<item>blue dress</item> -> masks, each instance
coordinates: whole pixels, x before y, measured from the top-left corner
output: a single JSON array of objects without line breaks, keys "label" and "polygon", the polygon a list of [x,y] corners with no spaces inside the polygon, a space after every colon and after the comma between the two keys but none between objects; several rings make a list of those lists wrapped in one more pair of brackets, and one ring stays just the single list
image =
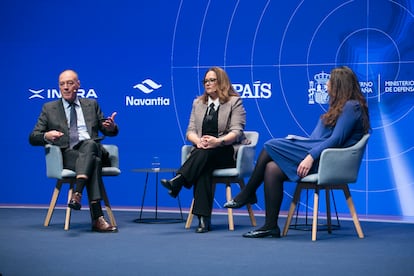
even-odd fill
[{"label": "blue dress", "polygon": [[320,118],[315,128],[309,138],[302,138],[294,136],[283,138],[278,138],[269,140],[264,144],[264,148],[270,156],[278,165],[291,181],[296,182],[301,178],[297,175],[297,168],[300,162],[309,154],[313,157],[314,162],[309,174],[317,172],[319,162],[319,158],[323,150],[327,148],[343,148],[351,146],[357,143],[365,133],[364,132],[361,106],[358,101],[350,100],[345,103],[342,113],[339,117],[334,127],[326,127]]}]

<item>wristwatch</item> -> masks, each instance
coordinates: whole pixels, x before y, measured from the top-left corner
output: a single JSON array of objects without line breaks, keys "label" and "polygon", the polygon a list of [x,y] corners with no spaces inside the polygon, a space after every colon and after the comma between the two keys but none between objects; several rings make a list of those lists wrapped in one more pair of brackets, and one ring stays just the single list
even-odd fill
[{"label": "wristwatch", "polygon": [[221,146],[225,146],[225,142],[224,138],[221,138]]}]

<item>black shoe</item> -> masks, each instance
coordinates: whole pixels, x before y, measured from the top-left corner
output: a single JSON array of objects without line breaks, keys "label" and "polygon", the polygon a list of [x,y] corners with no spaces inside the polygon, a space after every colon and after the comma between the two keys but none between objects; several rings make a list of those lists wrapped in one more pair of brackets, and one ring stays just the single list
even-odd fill
[{"label": "black shoe", "polygon": [[163,179],[162,178],[161,183],[167,190],[168,188],[168,193],[174,198],[176,198],[178,195],[181,189],[184,184],[184,179],[181,174],[178,174],[178,175],[171,179],[172,180]]},{"label": "black shoe", "polygon": [[280,238],[280,230],[278,226],[276,229],[267,230],[263,230],[257,229],[259,230],[253,230],[243,234],[243,237],[250,238],[261,238],[270,236],[271,237],[276,238]]},{"label": "black shoe", "polygon": [[75,210],[80,210],[81,208],[81,200],[82,194],[76,192],[72,194],[72,197],[68,204],[68,207]]},{"label": "black shoe", "polygon": [[205,233],[211,230],[211,217],[199,216],[199,223],[198,227],[195,232],[198,233]]},{"label": "black shoe", "polygon": [[255,193],[253,196],[249,198],[246,202],[238,202],[234,200],[235,199],[229,201],[225,203],[223,207],[226,208],[230,208],[237,209],[242,207],[246,205],[247,204],[253,204],[257,203],[257,198]]}]

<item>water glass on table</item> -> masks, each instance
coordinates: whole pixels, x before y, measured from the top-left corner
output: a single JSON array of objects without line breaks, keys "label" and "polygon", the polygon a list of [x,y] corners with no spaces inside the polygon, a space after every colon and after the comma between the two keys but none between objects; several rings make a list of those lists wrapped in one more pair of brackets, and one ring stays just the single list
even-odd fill
[{"label": "water glass on table", "polygon": [[158,172],[160,169],[160,158],[158,156],[154,156],[152,159],[151,166],[152,170],[156,172]]}]

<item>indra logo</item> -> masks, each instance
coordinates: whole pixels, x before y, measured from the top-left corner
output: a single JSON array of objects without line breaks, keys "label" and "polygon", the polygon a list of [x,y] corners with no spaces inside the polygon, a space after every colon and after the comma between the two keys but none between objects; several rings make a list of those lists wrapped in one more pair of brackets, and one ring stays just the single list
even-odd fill
[{"label": "indra logo", "polygon": [[326,84],[330,77],[330,74],[326,73],[322,71],[321,73],[314,75],[314,81],[309,81],[308,98],[308,103],[311,104],[315,104],[315,102],[319,104],[328,104],[329,102],[329,96],[327,90],[327,86]]},{"label": "indra logo", "polygon": [[36,90],[34,89],[29,89],[29,93],[30,91],[33,95],[28,98],[30,99],[37,98],[44,99],[44,97],[40,94],[45,90],[43,89]]},{"label": "indra logo", "polygon": [[125,102],[126,106],[166,106],[170,105],[170,98],[165,98],[161,96],[153,97],[147,97],[151,95],[162,87],[162,85],[151,79],[146,79],[132,87],[140,91],[140,93],[148,95],[144,98],[133,96],[126,96]]},{"label": "indra logo", "polygon": [[[61,94],[59,90],[55,89],[51,88],[53,89],[29,89],[29,91],[32,95],[28,98],[31,99],[37,98],[42,99],[56,99],[61,98]],[[86,98],[98,98],[97,94],[94,89],[84,89],[80,88],[79,90],[78,88],[77,94],[79,97]]]}]

